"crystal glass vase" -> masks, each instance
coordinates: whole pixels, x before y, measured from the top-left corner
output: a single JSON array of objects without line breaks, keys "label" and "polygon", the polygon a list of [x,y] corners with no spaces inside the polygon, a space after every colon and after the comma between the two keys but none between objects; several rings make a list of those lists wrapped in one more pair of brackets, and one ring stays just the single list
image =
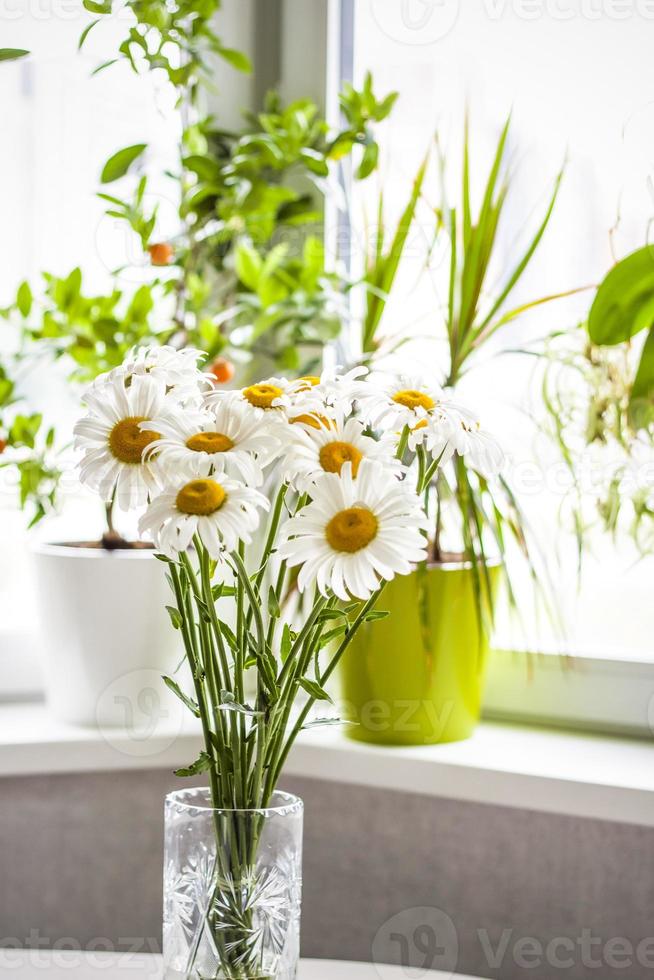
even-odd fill
[{"label": "crystal glass vase", "polygon": [[296,980],[299,957],[303,804],[297,797],[281,792],[274,793],[269,808],[254,810],[214,809],[208,787],[170,793],[165,802],[164,902],[163,945],[165,980]]}]

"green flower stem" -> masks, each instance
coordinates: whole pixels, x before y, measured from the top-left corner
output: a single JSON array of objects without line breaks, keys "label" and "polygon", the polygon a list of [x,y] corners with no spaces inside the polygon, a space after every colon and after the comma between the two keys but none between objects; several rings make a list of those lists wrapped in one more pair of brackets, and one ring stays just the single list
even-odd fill
[{"label": "green flower stem", "polygon": [[[280,606],[282,594],[287,568],[287,562],[283,560],[280,566],[276,582],[274,588],[274,592],[277,605]],[[270,616],[266,638],[268,647],[272,648],[277,620],[274,616]]]},{"label": "green flower stem", "polygon": [[250,608],[249,612],[253,614],[255,623],[257,640],[257,647],[260,654],[263,654],[265,647],[265,634],[262,616],[260,606],[260,597],[254,590],[245,566],[242,555],[237,550],[231,553],[230,557],[241,585],[250,604]]},{"label": "green flower stem", "polygon": [[[363,623],[368,613],[373,609],[381,595],[387,583],[383,581],[379,588],[364,604],[351,627],[347,632],[330,663],[320,677],[319,685],[323,688],[332,675],[350,644]],[[283,747],[275,760],[274,766],[269,772],[267,791],[271,794],[278,780],[289,753],[303,727],[305,721],[315,703],[315,698],[309,697]]]},{"label": "green flower stem", "polygon": [[264,799],[268,799],[274,790],[271,778],[276,768],[276,760],[279,756],[295,699],[300,686],[300,682],[317,650],[323,626],[318,619],[329,600],[321,596],[314,601],[314,606],[300,635],[294,645],[298,651],[294,657],[292,648],[284,666],[292,665],[286,673],[284,684],[271,725],[271,734],[268,745],[267,767],[268,773],[264,795]]},{"label": "green flower stem", "polygon": [[405,425],[402,432],[399,442],[397,451],[396,456],[398,460],[402,461],[408,444],[408,440],[410,432],[409,426]]},{"label": "green flower stem", "polygon": [[292,673],[293,667],[301,650],[304,646],[307,637],[313,628],[317,619],[327,604],[328,600],[326,597],[320,596],[314,600],[314,605],[301,630],[294,642],[287,658],[278,677],[278,684],[283,685],[286,681],[290,673]]},{"label": "green flower stem", "polygon": [[[251,582],[241,554],[234,551],[231,556],[239,582],[242,587],[249,602],[249,612],[254,618],[256,630],[258,657],[262,658],[266,655],[265,636],[264,626],[259,603],[259,596]],[[262,712],[258,719],[257,725],[256,754],[255,765],[252,777],[252,797],[255,802],[255,807],[261,805],[263,773],[263,768],[267,735],[266,728],[266,722],[263,711],[263,695],[261,675],[261,667],[259,667],[258,676],[258,686],[257,709]]]},{"label": "green flower stem", "polygon": [[[222,668],[222,674],[226,690],[231,690],[231,678],[224,641],[216,611],[211,586],[210,556],[198,538],[196,546],[200,560],[201,577],[204,600],[209,616]],[[234,794],[234,808],[247,808],[247,777],[244,754],[242,750],[244,741],[240,731],[240,721],[233,712],[230,712],[229,722],[235,779]],[[215,695],[217,707],[216,711],[221,727],[224,722],[224,713],[219,706],[220,700],[220,690],[216,690]]]},{"label": "green flower stem", "polygon": [[[203,655],[203,666],[209,688],[209,704],[212,710],[216,732],[226,745],[228,741],[227,734],[223,727],[224,720],[219,708],[222,680],[219,669],[214,657],[202,608],[205,600],[200,590],[194,570],[188,554],[183,553],[180,558],[195,598],[198,615],[198,624],[201,647]],[[224,685],[228,687],[229,679],[228,667],[225,661],[223,667],[225,672]],[[202,566],[203,554],[208,558],[206,551],[201,544],[198,556]],[[213,757],[210,747],[206,750]],[[212,598],[211,607],[214,607]]]},{"label": "green flower stem", "polygon": [[[181,617],[181,629],[187,656],[191,669],[198,705],[205,743],[208,752],[211,747],[209,720],[204,688],[200,674],[200,666],[193,619],[188,615],[189,611],[185,599],[178,567],[171,563],[170,568],[174,591],[177,603],[177,607]],[[215,766],[209,770],[209,775],[213,805],[216,809],[220,804],[220,795],[218,781]]]},{"label": "green flower stem", "polygon": [[[284,504],[285,498],[289,488],[287,484],[283,483],[277,493],[264,548],[260,559],[259,568],[255,578],[254,588],[257,593],[260,593],[267,567],[269,558],[273,551],[275,544]],[[246,624],[248,630],[251,626],[253,611],[251,606],[247,613]]]},{"label": "green flower stem", "polygon": [[422,480],[422,483],[417,485],[417,493],[420,495],[424,493],[430,486],[441,465],[445,449],[443,449],[437,458],[433,460],[431,464],[426,467]]},{"label": "green flower stem", "polygon": [[[237,644],[234,652],[234,673],[235,677],[234,690],[239,703],[244,703],[245,696],[244,685],[244,680],[246,653],[248,645],[249,629],[245,620],[245,596],[242,584],[235,574],[235,584],[237,592]],[[246,729],[244,717],[239,716],[238,723],[240,741],[241,765],[243,774],[245,791],[247,796],[247,775],[249,771],[251,754],[250,745],[246,739]],[[239,541],[239,554],[244,560],[245,552],[243,543]]]},{"label": "green flower stem", "polygon": [[427,460],[424,446],[420,445],[417,448],[418,469],[417,486],[417,491],[418,495],[421,495],[424,489],[425,481],[425,475],[427,464]]},{"label": "green flower stem", "polygon": [[280,488],[277,494],[271,518],[270,525],[256,580],[256,587],[259,591],[265,574],[268,559],[274,548],[286,496],[289,488],[287,483],[283,483]]}]

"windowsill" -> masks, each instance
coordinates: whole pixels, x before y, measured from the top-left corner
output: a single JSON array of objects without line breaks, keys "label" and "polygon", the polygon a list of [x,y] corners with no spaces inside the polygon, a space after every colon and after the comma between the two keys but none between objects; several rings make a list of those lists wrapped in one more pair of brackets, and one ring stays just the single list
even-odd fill
[{"label": "windowsill", "polygon": [[[401,748],[374,747],[349,740],[340,731],[330,728],[305,733],[289,756],[286,774],[405,792],[575,816],[654,826],[654,744],[644,741],[558,731],[485,721],[470,740],[445,745]],[[0,706],[0,776],[31,776],[44,774],[162,768],[171,770],[186,765],[196,757],[202,744],[199,730],[192,718],[182,733],[162,727],[146,739],[139,740],[120,730],[100,731],[57,723],[42,704],[8,704]]]}]

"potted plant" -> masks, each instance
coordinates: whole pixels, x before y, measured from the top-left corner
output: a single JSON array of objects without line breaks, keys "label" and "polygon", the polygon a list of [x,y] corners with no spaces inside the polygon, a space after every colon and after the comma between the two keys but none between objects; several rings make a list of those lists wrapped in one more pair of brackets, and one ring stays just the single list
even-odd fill
[{"label": "potted plant", "polygon": [[[401,463],[405,445],[413,440],[415,427],[404,424],[399,432],[395,388],[380,388],[365,378],[366,369],[291,382],[275,378],[231,392],[210,390],[199,371],[195,383],[177,384],[176,358],[159,375],[130,361],[100,378],[86,393],[87,415],[75,427],[82,456],[79,476],[105,499],[110,489],[123,506],[139,508],[145,494],[149,502],[140,520],[140,531],[152,537],[171,589],[170,622],[183,638],[190,681],[167,675],[163,682],[201,722],[205,748],[179,776],[207,775],[208,788],[177,791],[167,798],[164,885],[164,966],[167,977],[293,978],[299,959],[302,802],[276,788],[294,739],[307,727],[338,722],[334,716],[312,718],[312,707],[328,705],[327,682],[364,625],[387,614],[374,608],[384,589],[427,559],[425,497],[442,461],[469,449],[461,439],[461,422],[469,417],[464,407],[443,404],[439,412],[421,416],[427,435],[417,447],[417,465],[408,470]],[[298,590],[307,597],[302,624],[293,630],[283,611],[283,600],[292,569]],[[259,523],[269,510],[264,548],[249,572],[247,558]],[[225,596],[234,599],[237,612],[234,629],[220,616],[216,606]],[[498,466],[501,457],[491,436],[483,436],[484,461]],[[257,679],[254,703],[245,701],[245,670],[254,669]],[[115,462],[115,446],[131,456],[129,478]],[[275,486],[270,497],[260,491],[267,470]]]},{"label": "potted plant", "polygon": [[[385,603],[395,614],[392,625],[370,622],[362,628],[341,665],[341,694],[350,717],[359,723],[346,730],[352,739],[385,744],[423,744],[468,738],[479,720],[496,594],[501,574],[512,601],[511,577],[505,559],[508,541],[513,542],[535,582],[546,583],[547,569],[505,473],[488,478],[498,468],[481,420],[465,412],[457,429],[459,455],[448,461],[445,456],[433,478],[430,537],[427,565],[405,579],[394,581],[385,592]],[[397,403],[397,423],[409,428],[403,461],[410,464],[429,443],[429,420],[457,403],[456,387],[490,339],[530,307],[557,297],[548,297],[508,309],[510,298],[538,247],[553,211],[561,175],[557,179],[541,222],[513,266],[503,270],[500,286],[493,290],[488,281],[491,273],[496,276],[498,233],[510,188],[505,159],[509,120],[500,135],[476,215],[471,204],[470,152],[467,122],[464,135],[461,202],[457,207],[450,205],[443,189],[443,206],[437,210],[437,233],[448,235],[447,302],[443,316],[449,358],[431,377],[403,378],[393,397]],[[365,266],[369,291],[363,319],[362,346],[365,358],[374,360],[378,347],[377,333],[412,221],[422,198],[427,162],[419,169],[404,212],[388,243],[378,241]],[[440,172],[445,173],[445,160],[440,156]]]},{"label": "potted plant", "polygon": [[[651,553],[654,536],[654,505],[650,467],[654,435],[654,312],[652,301],[654,286],[654,257],[649,244],[616,263],[599,284],[586,321],[575,329],[553,333],[549,340],[547,366],[543,381],[544,401],[548,419],[547,429],[570,473],[570,492],[566,495],[564,521],[571,523],[578,543],[579,571],[582,567],[583,545],[591,529],[598,527],[616,539],[624,534],[631,537],[640,556]],[[593,463],[592,499],[585,496],[578,464],[580,447]]]},{"label": "potted plant", "polygon": [[[202,351],[209,384],[227,386],[257,372],[312,370],[321,362],[323,344],[341,331],[340,276],[326,269],[322,239],[322,196],[342,159],[357,154],[358,179],[365,179],[377,164],[373,127],[391,111],[395,96],[377,100],[369,78],[360,93],[349,85],[342,93],[344,127],[331,129],[312,102],[303,99],[286,106],[271,92],[261,113],[248,115],[242,132],[228,132],[198,109],[200,84],[211,76],[209,58],[218,55],[238,70],[249,70],[246,56],[223,45],[214,29],[218,1],[190,0],[165,13],[136,1],[124,5],[132,23],[114,61],[125,59],[136,72],[153,71],[175,92],[180,121],[179,166],[168,178],[178,208],[179,230],[169,242],[157,235],[157,209],[149,204],[148,146],[139,144],[119,149],[102,165],[100,194],[110,216],[125,223],[139,245],[147,281],[137,287],[124,287],[123,268],[114,271],[109,292],[89,295],[79,267],[63,278],[46,272],[42,289],[21,282],[13,304],[1,313],[15,326],[23,342],[17,356],[24,371],[35,361],[59,360],[73,389],[130,360],[135,375],[156,376],[165,365],[184,387],[187,367],[196,370],[183,353],[190,345]],[[125,724],[127,705],[136,703],[144,669],[167,670],[176,648],[161,613],[164,582],[161,566],[121,518],[120,487],[132,478],[135,447],[115,447],[116,482],[102,481],[105,496],[105,529],[99,540],[38,545],[35,550],[48,703],[60,718],[80,723]],[[60,478],[66,467],[68,440],[37,413],[7,405],[1,434],[5,465],[18,471],[21,505],[32,509],[31,524],[55,509]],[[85,3],[93,17],[80,40],[80,46],[112,10],[112,3]],[[119,636],[114,610],[125,609],[124,632]],[[0,385],[0,400],[13,401],[14,388]]]}]

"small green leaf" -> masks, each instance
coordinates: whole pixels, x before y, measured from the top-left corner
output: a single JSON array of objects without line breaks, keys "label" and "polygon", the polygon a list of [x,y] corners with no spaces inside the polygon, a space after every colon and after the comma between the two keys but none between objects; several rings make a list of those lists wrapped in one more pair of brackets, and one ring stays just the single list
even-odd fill
[{"label": "small green leaf", "polygon": [[302,678],[299,685],[314,699],[319,700],[325,700],[331,702],[332,700],[328,693],[315,681],[313,681],[307,678]]},{"label": "small green leaf", "polygon": [[356,179],[363,180],[369,176],[375,169],[378,163],[379,151],[378,143],[370,142],[366,147],[359,166],[356,172]]},{"label": "small green leaf", "polygon": [[119,59],[115,58],[104,62],[98,66],[92,71],[91,75],[94,76],[100,73],[109,67],[118,62]]},{"label": "small green leaf", "polygon": [[222,598],[231,597],[235,596],[237,592],[236,588],[220,583],[212,587],[212,594],[215,601],[217,601]]},{"label": "small green leaf", "polygon": [[188,767],[179,769],[174,771],[174,774],[179,777],[190,777],[198,775],[203,772],[210,770],[214,764],[212,759],[207,753],[203,751],[197,760]]},{"label": "small green leaf", "polygon": [[338,618],[347,618],[347,614],[345,610],[337,609],[326,609],[321,612],[319,616],[319,620],[326,621],[331,620]]},{"label": "small green leaf", "polygon": [[93,21],[85,28],[80,36],[78,43],[78,50],[81,50],[88,36],[93,28],[100,22],[101,18],[97,18],[97,19]]},{"label": "small green leaf", "polygon": [[198,719],[200,716],[200,711],[197,703],[185,694],[174,680],[171,677],[163,675],[163,680],[166,685],[185,705]]},{"label": "small green leaf", "polygon": [[368,622],[384,619],[389,616],[389,611],[380,611],[374,610],[369,612],[364,616],[363,621]]},{"label": "small green leaf", "polygon": [[221,57],[239,71],[246,73],[251,73],[252,67],[250,60],[243,52],[231,48],[219,47],[219,53]]},{"label": "small green leaf", "polygon": [[10,442],[15,447],[24,447],[32,449],[35,445],[35,441],[42,421],[42,414],[36,414],[29,416],[19,414],[14,419],[10,429]]},{"label": "small green leaf", "polygon": [[326,632],[320,637],[319,646],[321,649],[331,643],[346,632],[348,628],[348,623],[344,623]]},{"label": "small green leaf", "polygon": [[172,625],[174,629],[179,630],[183,622],[182,617],[179,611],[176,607],[170,606],[165,606],[166,609],[169,615]]},{"label": "small green leaf", "polygon": [[131,166],[143,153],[147,147],[147,144],[136,144],[122,149],[109,158],[105,164],[101,176],[101,183],[105,184],[110,183],[124,176],[128,171]]},{"label": "small green leaf", "polygon": [[112,13],[112,0],[83,0],[83,5],[85,9],[91,13],[103,15]]},{"label": "small green leaf", "polygon": [[292,646],[292,634],[289,625],[285,622],[283,629],[280,654],[282,663],[285,663],[290,653]]},{"label": "small green leaf", "polygon": [[647,428],[654,420],[654,326],[649,333],[643,349],[630,396],[629,413],[632,424],[638,429]]},{"label": "small green leaf", "polygon": [[354,722],[349,720],[337,718],[315,718],[317,719],[307,722],[302,726],[302,730],[308,730],[323,727],[330,727],[357,724]]},{"label": "small green leaf", "polygon": [[269,591],[268,600],[268,609],[269,615],[273,618],[279,618],[281,612],[279,602],[274,587],[271,586]]},{"label": "small green leaf", "polygon": [[300,151],[300,158],[309,170],[317,176],[324,177],[328,176],[329,172],[329,168],[322,154],[310,148],[306,147]]},{"label": "small green leaf", "polygon": [[339,160],[346,156],[351,152],[356,140],[357,132],[349,131],[344,131],[335,138],[328,149],[327,156],[333,160]]},{"label": "small green leaf", "polygon": [[237,247],[235,258],[235,268],[238,277],[243,284],[253,291],[257,290],[263,266],[263,261],[255,248],[245,242],[240,242]]},{"label": "small green leaf", "polygon": [[5,61],[12,61],[20,59],[30,54],[29,50],[22,49],[0,48],[0,62]]},{"label": "small green leaf", "polygon": [[33,300],[32,292],[28,282],[24,280],[19,287],[17,293],[16,304],[20,313],[24,318],[28,317],[31,311]]},{"label": "small green leaf", "polygon": [[613,345],[626,341],[643,329],[649,329],[654,323],[654,247],[646,246],[633,253],[615,265],[600,284],[589,314],[588,329],[591,340],[597,345]]},{"label": "small green leaf", "polygon": [[262,715],[262,712],[255,710],[249,705],[239,703],[232,692],[224,690],[220,692],[221,702],[217,707],[221,710],[230,711],[249,717],[258,717]]}]

